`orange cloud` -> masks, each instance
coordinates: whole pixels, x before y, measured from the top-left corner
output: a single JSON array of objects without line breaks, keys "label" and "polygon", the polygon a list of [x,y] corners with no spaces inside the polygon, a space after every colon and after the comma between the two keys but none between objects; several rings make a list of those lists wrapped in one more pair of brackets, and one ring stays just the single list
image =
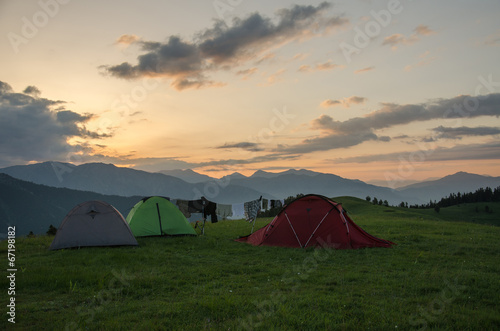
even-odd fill
[{"label": "orange cloud", "polygon": [[141,38],[136,35],[123,34],[116,40],[115,44],[119,44],[128,46],[140,40],[140,39]]},{"label": "orange cloud", "polygon": [[430,29],[427,25],[419,25],[414,29],[414,33],[408,37],[402,34],[397,33],[384,38],[382,45],[390,45],[393,50],[397,49],[398,45],[410,45],[416,42],[420,41],[420,36],[428,36],[436,33],[435,31]]},{"label": "orange cloud", "polygon": [[371,67],[368,67],[357,70],[354,71],[355,74],[359,74],[370,71],[374,70],[376,68],[373,66],[369,66]]},{"label": "orange cloud", "polygon": [[320,105],[325,108],[339,106],[341,106],[345,108],[349,108],[351,105],[356,104],[360,104],[365,103],[367,99],[363,97],[356,96],[353,96],[339,100],[336,100],[328,99],[322,102]]},{"label": "orange cloud", "polygon": [[326,61],[328,62],[323,63],[319,63],[313,66],[307,65],[303,65],[299,67],[298,71],[303,72],[308,72],[325,71],[332,70],[338,68],[342,68],[343,66],[338,65],[331,62],[331,60]]}]

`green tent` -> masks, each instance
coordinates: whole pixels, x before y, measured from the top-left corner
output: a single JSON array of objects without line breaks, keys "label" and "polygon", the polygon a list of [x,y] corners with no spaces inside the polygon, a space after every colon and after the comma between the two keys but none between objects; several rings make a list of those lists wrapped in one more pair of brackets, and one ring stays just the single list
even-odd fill
[{"label": "green tent", "polygon": [[149,197],[143,199],[136,204],[129,213],[126,220],[129,225],[132,232],[136,237],[147,236],[174,235],[196,235],[196,232],[178,208],[167,199],[163,197]]}]

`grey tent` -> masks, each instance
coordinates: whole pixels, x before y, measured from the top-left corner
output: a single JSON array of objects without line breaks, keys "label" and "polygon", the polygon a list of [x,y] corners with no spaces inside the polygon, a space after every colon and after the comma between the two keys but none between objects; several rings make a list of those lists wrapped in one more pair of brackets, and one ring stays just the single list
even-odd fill
[{"label": "grey tent", "polygon": [[119,211],[109,204],[102,201],[87,201],[76,206],[68,213],[62,222],[50,247],[51,250],[76,247],[97,246],[105,246],[138,245],[138,244],[127,223]]}]

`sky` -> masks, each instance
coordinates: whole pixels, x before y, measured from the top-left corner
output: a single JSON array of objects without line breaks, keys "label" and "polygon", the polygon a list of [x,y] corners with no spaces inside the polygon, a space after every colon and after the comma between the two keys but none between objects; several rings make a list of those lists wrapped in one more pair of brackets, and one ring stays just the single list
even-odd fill
[{"label": "sky", "polygon": [[499,0],[469,1],[391,0],[285,1],[214,0],[154,1],[0,0],[0,74],[0,167],[50,161],[75,163],[102,162],[149,171],[189,169],[217,178],[234,172],[250,175],[257,170],[277,172],[291,168],[312,170],[391,187],[425,179],[442,177],[460,171],[500,177],[500,20]]}]

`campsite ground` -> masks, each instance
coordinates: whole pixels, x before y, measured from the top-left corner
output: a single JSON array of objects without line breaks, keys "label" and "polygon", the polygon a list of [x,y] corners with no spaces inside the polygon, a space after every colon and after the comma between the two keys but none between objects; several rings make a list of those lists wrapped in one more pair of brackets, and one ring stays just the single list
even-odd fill
[{"label": "campsite ground", "polygon": [[[53,237],[16,238],[16,327],[23,329],[51,329],[66,330],[105,329],[232,330],[236,329],[281,330],[373,330],[406,329],[499,330],[498,302],[500,298],[499,227],[477,223],[499,222],[500,206],[491,204],[486,214],[471,205],[443,208],[437,213],[432,210],[410,210],[402,208],[374,206],[362,200],[342,197],[334,200],[342,202],[355,222],[372,235],[398,243],[396,247],[353,250],[295,249],[272,247],[255,247],[232,240],[249,233],[251,226],[243,221],[224,221],[206,226],[205,236],[168,238],[138,238],[139,247],[95,248],[54,251],[47,250]],[[7,257],[7,244],[4,240],[0,245],[0,254]],[[9,288],[8,281],[4,276],[0,282],[2,288]],[[12,327],[4,313],[2,324]],[[258,220],[257,228],[270,220]],[[457,222],[458,218],[475,222]]]}]

